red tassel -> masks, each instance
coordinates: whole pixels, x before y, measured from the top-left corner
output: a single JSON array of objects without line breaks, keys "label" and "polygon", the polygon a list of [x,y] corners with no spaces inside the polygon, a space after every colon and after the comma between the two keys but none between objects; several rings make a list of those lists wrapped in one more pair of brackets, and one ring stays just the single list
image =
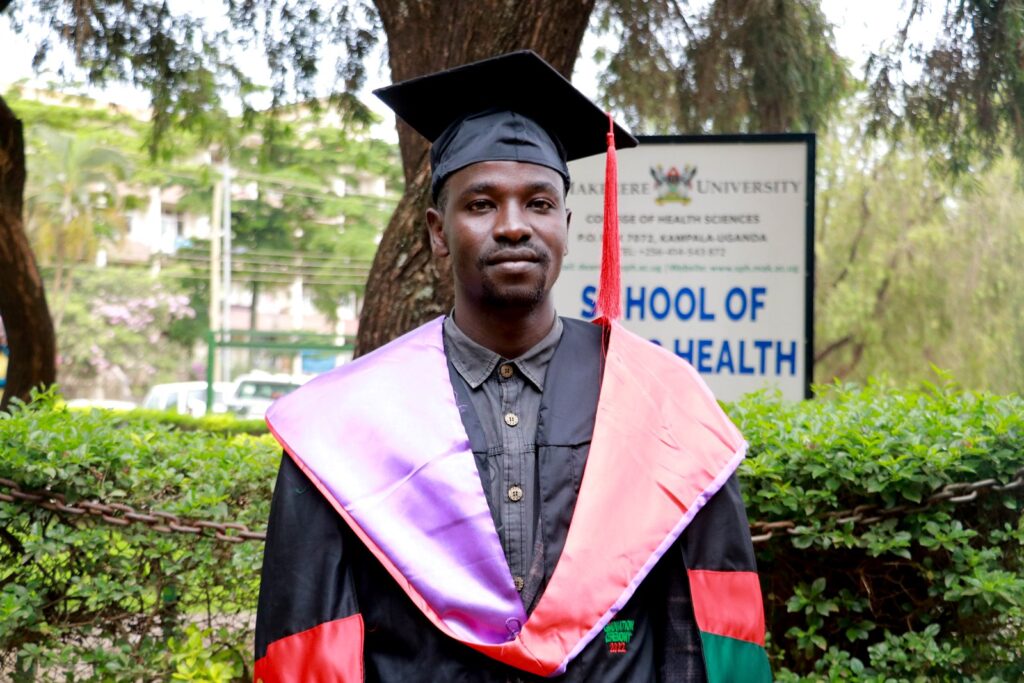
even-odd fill
[{"label": "red tassel", "polygon": [[621,286],[619,222],[617,203],[617,160],[614,135],[614,122],[609,112],[609,131],[607,135],[606,175],[605,184],[602,255],[597,306],[597,312],[609,322],[619,318],[621,311],[621,303],[620,290]]}]

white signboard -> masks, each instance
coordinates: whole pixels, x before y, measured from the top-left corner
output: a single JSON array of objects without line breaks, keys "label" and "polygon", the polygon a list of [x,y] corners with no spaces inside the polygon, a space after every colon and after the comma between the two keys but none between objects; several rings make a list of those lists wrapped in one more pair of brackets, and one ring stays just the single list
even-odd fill
[{"label": "white signboard", "polygon": [[[638,148],[619,151],[619,207],[622,254],[622,322],[626,327],[690,361],[721,400],[733,400],[754,389],[779,388],[787,399],[798,400],[808,396],[811,369],[814,135],[782,135],[643,138]],[[566,201],[572,211],[568,252],[554,294],[561,315],[593,319],[599,277],[605,169],[604,155],[570,163],[573,186]]]}]

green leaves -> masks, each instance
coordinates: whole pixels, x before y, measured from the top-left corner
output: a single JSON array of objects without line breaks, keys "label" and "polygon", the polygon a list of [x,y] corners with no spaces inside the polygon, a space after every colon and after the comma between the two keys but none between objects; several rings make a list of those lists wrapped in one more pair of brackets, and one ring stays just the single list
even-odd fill
[{"label": "green leaves", "polygon": [[[255,607],[262,545],[254,542],[228,544],[188,535],[159,533],[141,525],[113,526],[90,517],[61,516],[38,506],[0,503],[0,667],[16,666],[58,677],[62,671],[78,680],[164,680],[224,681],[237,679],[251,662],[249,619]],[[37,397],[32,404],[0,419],[0,475],[30,488],[45,488],[65,494],[69,500],[96,499],[107,503],[124,502],[144,511],[162,511],[219,522],[240,522],[254,529],[264,528],[280,450],[271,437],[251,423],[174,419],[190,429],[175,429],[162,421],[167,415],[143,412],[69,411],[52,391]],[[210,423],[220,429],[209,434],[195,428]],[[263,432],[259,436],[239,432],[246,429]]]},{"label": "green leaves", "polygon": [[815,246],[815,375],[818,381],[867,381],[867,377],[889,378],[902,385],[936,379],[935,363],[949,371],[963,387],[1018,393],[1024,384],[1024,346],[1013,342],[1024,337],[1024,276],[1019,266],[1024,257],[1024,205],[1019,164],[1006,157],[986,169],[974,170],[957,184],[935,169],[936,159],[921,142],[908,138],[897,145],[882,145],[863,131],[865,114],[857,105],[847,107],[826,136],[818,137]]},{"label": "green leaves", "polygon": [[168,647],[171,653],[170,660],[175,667],[171,681],[188,681],[196,683],[225,683],[238,679],[243,673],[242,660],[229,651],[211,652],[209,648],[209,642],[215,639],[212,629],[201,630],[192,624],[185,629],[181,639],[172,638],[168,640]]},{"label": "green leaves", "polygon": [[[1021,2],[1012,0],[1007,2],[956,2],[936,3],[935,13],[942,12],[942,31],[913,32],[922,35],[938,34],[931,44],[909,38],[905,27],[888,47],[869,59],[866,70],[873,129],[896,138],[911,130],[927,143],[946,170],[955,175],[968,176],[1009,147],[1018,161],[1024,158],[1024,123],[1020,117],[1024,101],[1024,72],[1020,67],[1024,54],[1024,25]],[[914,2],[907,12],[907,25],[925,21],[927,3]]]},{"label": "green leaves", "polygon": [[[1001,492],[990,486],[978,490],[976,498],[959,503],[928,500],[945,486],[991,479],[1008,483],[1024,465],[1024,401],[1019,397],[963,392],[948,384],[896,391],[871,382],[865,387],[838,385],[818,388],[817,400],[791,405],[770,394],[752,395],[726,408],[752,446],[741,475],[750,520],[795,522],[795,527],[756,547],[766,602],[768,628],[775,636],[770,647],[778,680],[1016,680],[1020,673],[1005,663],[1024,661],[1024,524],[1019,511],[1023,488]],[[877,518],[876,511],[902,506],[900,513]],[[864,506],[859,513],[832,514]]]},{"label": "green leaves", "polygon": [[602,103],[620,114],[635,132],[663,134],[681,131],[727,133],[823,130],[849,87],[847,63],[836,53],[832,24],[826,18],[817,0],[799,0],[788,2],[706,2],[694,7],[667,1],[608,0],[597,4],[592,23],[600,34],[615,33],[617,50],[599,49],[594,59],[604,66]]}]

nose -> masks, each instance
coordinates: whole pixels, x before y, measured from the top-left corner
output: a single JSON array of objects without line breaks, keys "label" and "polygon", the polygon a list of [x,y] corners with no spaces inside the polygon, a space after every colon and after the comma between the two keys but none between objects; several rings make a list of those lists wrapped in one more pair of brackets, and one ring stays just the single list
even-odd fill
[{"label": "nose", "polygon": [[515,202],[507,202],[501,208],[498,214],[493,233],[495,241],[514,244],[521,243],[527,241],[532,237],[533,231],[527,212]]}]

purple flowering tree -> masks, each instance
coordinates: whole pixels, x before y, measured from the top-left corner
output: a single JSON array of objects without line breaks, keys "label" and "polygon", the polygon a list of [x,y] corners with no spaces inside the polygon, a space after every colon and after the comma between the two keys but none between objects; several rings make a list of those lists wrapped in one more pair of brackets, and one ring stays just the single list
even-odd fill
[{"label": "purple flowering tree", "polygon": [[152,383],[189,377],[192,367],[191,345],[174,338],[175,325],[195,318],[197,312],[190,306],[189,298],[166,279],[155,278],[145,271],[108,270],[100,269],[77,273],[61,324],[57,330],[60,352],[58,359],[58,382],[66,396],[138,399]]}]

